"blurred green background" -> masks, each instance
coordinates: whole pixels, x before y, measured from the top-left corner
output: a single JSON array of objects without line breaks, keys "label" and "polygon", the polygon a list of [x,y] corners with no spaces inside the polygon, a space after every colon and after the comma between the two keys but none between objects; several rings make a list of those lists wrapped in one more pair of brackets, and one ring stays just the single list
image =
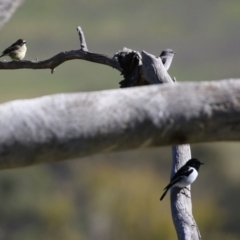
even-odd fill
[{"label": "blurred green background", "polygon": [[[159,198],[169,179],[171,163],[171,147],[92,156],[84,159],[12,170],[0,171],[0,239],[15,240],[48,240],[52,239],[65,240],[86,239],[109,240],[162,239],[169,240],[176,239],[176,234],[172,223],[169,202],[169,195],[160,203]],[[90,51],[112,55],[125,46],[137,50],[145,50],[156,55],[166,48],[173,48],[177,53],[169,73],[180,81],[216,80],[239,77],[240,11],[240,2],[236,0],[221,1],[164,1],[154,0],[150,1],[70,0],[66,1],[48,0],[27,0],[1,31],[0,49],[3,50],[19,38],[27,39],[28,50],[26,59],[31,60],[39,59],[43,60],[65,50],[78,49],[80,45],[76,29],[79,24],[83,29]],[[201,175],[193,186],[193,213],[201,231],[203,239],[240,239],[240,204],[239,143],[223,143],[197,144],[192,146],[192,155],[206,163],[201,169]],[[49,70],[1,70],[0,75],[0,102],[36,97],[55,93],[89,91],[118,88],[121,77],[117,71],[105,66],[83,61],[74,60],[60,65],[52,75]]]}]

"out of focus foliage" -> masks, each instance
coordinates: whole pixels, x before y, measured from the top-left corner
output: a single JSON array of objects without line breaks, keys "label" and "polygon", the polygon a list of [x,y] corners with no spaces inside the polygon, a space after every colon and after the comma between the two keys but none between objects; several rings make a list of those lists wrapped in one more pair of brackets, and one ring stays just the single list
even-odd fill
[{"label": "out of focus foliage", "polygon": [[[168,195],[162,203],[158,200],[168,180],[171,163],[171,148],[155,149],[100,155],[72,161],[13,170],[0,171],[0,239],[14,240],[89,239],[105,240],[156,239],[172,240],[177,237],[172,223]],[[181,1],[112,1],[108,0],[100,1],[71,0],[67,1],[47,0],[32,0],[26,2],[1,31],[0,48],[2,50],[19,38],[27,39],[28,50],[26,59],[46,59],[62,51],[80,48],[76,28],[79,24],[83,29],[90,51],[112,55],[124,46],[137,50],[145,50],[157,55],[165,48],[169,47],[178,52],[169,73],[180,81],[211,80],[235,77],[239,77],[239,64],[240,60],[239,47],[240,3],[236,1],[201,1],[197,2]],[[200,144],[192,146],[193,155],[205,162],[199,178],[193,186],[193,212],[204,239],[226,239],[234,240],[240,238],[239,187],[240,180],[238,143],[222,143],[220,144]],[[0,72],[0,101],[3,102],[21,98],[28,98],[61,92],[88,91],[117,88],[121,77],[117,71],[104,66],[82,61],[71,61],[59,66],[53,75],[47,70],[20,70]]]}]

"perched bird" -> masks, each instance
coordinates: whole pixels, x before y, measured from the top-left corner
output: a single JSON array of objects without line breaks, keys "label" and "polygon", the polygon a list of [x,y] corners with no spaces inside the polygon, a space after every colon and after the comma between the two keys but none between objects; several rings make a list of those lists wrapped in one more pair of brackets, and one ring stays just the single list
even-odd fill
[{"label": "perched bird", "polygon": [[173,58],[176,53],[171,49],[164,49],[166,50],[162,51],[159,57],[160,58],[161,58],[163,64],[166,70],[168,71],[168,69],[169,69],[172,62]]},{"label": "perched bird", "polygon": [[22,60],[25,56],[27,49],[26,45],[26,41],[22,39],[19,39],[9,47],[5,49],[0,57],[7,55],[13,60]]},{"label": "perched bird", "polygon": [[188,160],[185,165],[184,165],[175,173],[170,182],[164,189],[165,190],[163,194],[160,199],[161,200],[164,198],[170,188],[175,187],[184,188],[193,183],[196,179],[197,178],[199,169],[202,164],[205,164],[196,159],[197,158],[193,158],[189,160]]}]

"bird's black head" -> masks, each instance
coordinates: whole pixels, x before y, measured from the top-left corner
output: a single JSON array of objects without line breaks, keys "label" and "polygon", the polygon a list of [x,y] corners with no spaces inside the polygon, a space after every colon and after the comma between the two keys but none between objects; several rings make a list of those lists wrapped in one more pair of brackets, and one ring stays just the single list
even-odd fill
[{"label": "bird's black head", "polygon": [[171,49],[166,49],[162,51],[160,55],[160,57],[167,56],[174,56],[174,54],[177,54]]},{"label": "bird's black head", "polygon": [[15,44],[17,45],[21,45],[21,46],[25,44],[26,42],[26,41],[22,39],[18,39]]},{"label": "bird's black head", "polygon": [[191,158],[191,159],[187,161],[186,165],[193,167],[197,170],[199,170],[200,166],[203,164],[205,164],[199,161],[199,160],[195,158]]}]

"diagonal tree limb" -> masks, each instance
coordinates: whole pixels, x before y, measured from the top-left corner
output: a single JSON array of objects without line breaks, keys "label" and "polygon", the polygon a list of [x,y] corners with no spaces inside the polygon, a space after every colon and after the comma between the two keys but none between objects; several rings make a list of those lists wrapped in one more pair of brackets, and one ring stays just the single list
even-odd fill
[{"label": "diagonal tree limb", "polygon": [[78,59],[90,61],[96,63],[107,65],[120,71],[121,69],[117,61],[106,55],[95,53],[87,52],[79,50],[71,50],[73,51],[68,51],[62,52],[54,56],[49,59],[42,61],[28,61],[24,60],[20,61],[14,61],[4,62],[0,61],[0,70],[4,70],[25,69],[54,69],[61,64],[65,62],[70,60],[74,60]]}]

